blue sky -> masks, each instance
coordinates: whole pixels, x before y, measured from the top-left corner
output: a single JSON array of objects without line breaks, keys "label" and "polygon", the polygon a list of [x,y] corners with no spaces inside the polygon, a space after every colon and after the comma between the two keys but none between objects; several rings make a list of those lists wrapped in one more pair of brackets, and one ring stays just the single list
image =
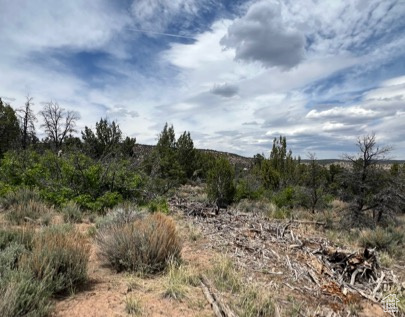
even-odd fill
[{"label": "blue sky", "polygon": [[395,1],[338,1],[294,0],[276,1],[163,0],[111,1],[103,0],[81,1],[0,0],[0,96],[17,109],[22,106],[28,94],[34,98],[34,109],[38,112],[46,101],[55,101],[65,108],[79,112],[78,130],[93,126],[102,116],[117,121],[125,134],[137,138],[138,143],[155,144],[157,136],[166,121],[174,125],[176,132],[190,131],[197,147],[228,151],[248,156],[258,153],[268,154],[274,137],[284,134],[294,154],[305,157],[309,151],[321,158],[339,158],[341,154],[355,151],[356,137],[375,131],[380,144],[393,146],[392,158],[405,159],[405,18],[405,1]]}]

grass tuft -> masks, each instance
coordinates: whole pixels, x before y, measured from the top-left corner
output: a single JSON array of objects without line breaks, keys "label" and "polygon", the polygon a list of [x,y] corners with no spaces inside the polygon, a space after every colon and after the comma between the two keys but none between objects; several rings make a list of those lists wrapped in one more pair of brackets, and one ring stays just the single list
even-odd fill
[{"label": "grass tuft", "polygon": [[142,307],[140,302],[139,299],[136,298],[132,296],[130,297],[126,297],[125,304],[125,308],[126,312],[132,316],[137,316],[141,315],[142,311]]},{"label": "grass tuft", "polygon": [[237,292],[241,289],[242,285],[240,276],[235,267],[231,259],[225,256],[221,256],[216,260],[210,273],[214,280],[217,288],[222,291],[229,291],[233,293]]}]

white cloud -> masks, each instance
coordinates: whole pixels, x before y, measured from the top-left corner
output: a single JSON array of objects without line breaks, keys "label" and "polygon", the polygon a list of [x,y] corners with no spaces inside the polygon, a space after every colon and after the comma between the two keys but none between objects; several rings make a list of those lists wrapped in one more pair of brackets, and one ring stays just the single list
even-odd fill
[{"label": "white cloud", "polygon": [[301,62],[304,57],[305,49],[305,37],[303,33],[286,25],[283,20],[280,3],[272,1],[260,1],[251,6],[245,16],[236,20],[229,26],[227,34],[221,40],[221,44],[228,48],[235,48],[235,59],[238,60],[252,62],[259,62],[266,67],[270,67],[275,66],[284,69],[289,69]]},{"label": "white cloud", "polygon": [[350,107],[334,107],[334,108],[322,111],[318,111],[315,109],[310,111],[306,116],[306,118],[311,119],[327,119],[352,118],[356,119],[373,118],[378,117],[379,113],[375,111],[369,109],[365,109],[359,106],[354,106]]}]

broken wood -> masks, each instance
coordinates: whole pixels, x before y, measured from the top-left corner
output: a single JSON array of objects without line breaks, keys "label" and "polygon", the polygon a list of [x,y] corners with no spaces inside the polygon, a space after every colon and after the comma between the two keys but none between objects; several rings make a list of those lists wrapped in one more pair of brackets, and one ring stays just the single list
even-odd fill
[{"label": "broken wood", "polygon": [[209,280],[203,275],[201,277],[201,286],[203,290],[204,294],[211,306],[214,312],[217,317],[237,317],[237,315],[228,307],[219,294],[214,288]]}]

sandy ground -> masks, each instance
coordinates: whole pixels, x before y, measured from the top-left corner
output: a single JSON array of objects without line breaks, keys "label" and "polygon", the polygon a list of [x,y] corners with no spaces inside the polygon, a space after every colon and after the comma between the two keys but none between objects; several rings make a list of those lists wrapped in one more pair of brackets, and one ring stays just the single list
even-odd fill
[{"label": "sandy ground", "polygon": [[[141,316],[189,316],[193,317],[214,316],[211,309],[199,287],[190,287],[186,298],[180,301],[163,297],[164,290],[163,288],[165,276],[161,275],[151,278],[139,278],[127,273],[117,273],[108,267],[107,263],[98,256],[96,246],[92,244],[89,262],[89,281],[86,286],[75,294],[66,298],[58,299],[55,304],[52,316],[65,317],[71,316],[80,317],[107,317],[130,316],[126,311],[126,298],[138,298],[142,311]],[[185,242],[183,249],[182,257],[186,265],[196,265],[201,268],[209,264],[210,254],[200,248],[200,244]],[[80,224],[80,230],[84,232],[91,226],[87,224]]]}]

